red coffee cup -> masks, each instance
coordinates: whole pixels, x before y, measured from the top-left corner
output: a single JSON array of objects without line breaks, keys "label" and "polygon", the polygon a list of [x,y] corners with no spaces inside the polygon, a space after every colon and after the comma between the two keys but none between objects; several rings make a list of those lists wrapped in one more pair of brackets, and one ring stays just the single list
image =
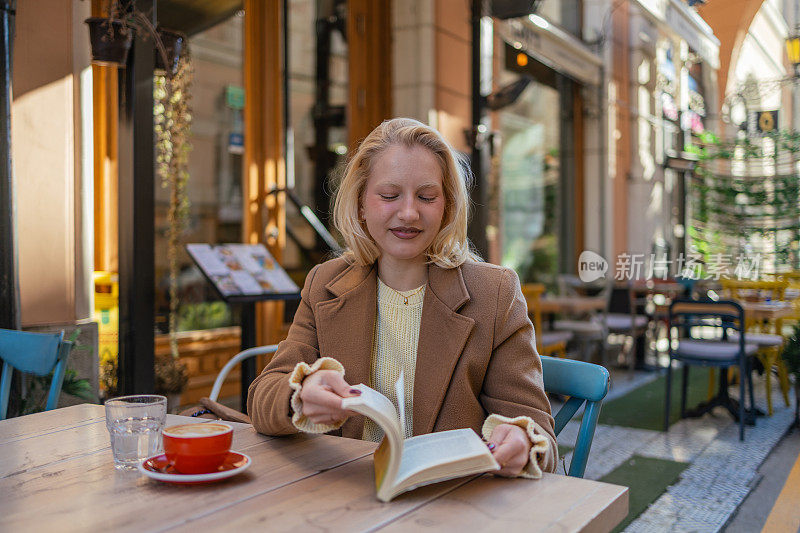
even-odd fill
[{"label": "red coffee cup", "polygon": [[164,429],[162,434],[165,452],[167,459],[180,474],[197,474],[215,472],[224,461],[230,449],[233,433],[233,428],[226,424],[215,422],[207,423],[194,423],[171,426]]}]

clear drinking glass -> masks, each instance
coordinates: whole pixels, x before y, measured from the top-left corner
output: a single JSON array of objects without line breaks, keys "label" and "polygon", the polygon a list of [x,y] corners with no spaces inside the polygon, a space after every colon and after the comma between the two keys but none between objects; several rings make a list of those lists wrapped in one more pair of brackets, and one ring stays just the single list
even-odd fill
[{"label": "clear drinking glass", "polygon": [[105,402],[106,423],[110,436],[115,465],[116,469],[136,469],[139,461],[163,451],[162,432],[166,422],[167,406],[166,397],[158,395],[134,395],[110,399]]}]

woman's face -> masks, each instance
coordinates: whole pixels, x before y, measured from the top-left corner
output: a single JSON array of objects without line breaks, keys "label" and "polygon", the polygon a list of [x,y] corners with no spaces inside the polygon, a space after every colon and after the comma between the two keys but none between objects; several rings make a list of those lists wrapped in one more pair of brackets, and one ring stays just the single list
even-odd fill
[{"label": "woman's face", "polygon": [[375,160],[361,200],[360,216],[381,252],[380,262],[388,260],[398,263],[425,263],[425,253],[441,228],[445,206],[445,200],[441,170],[436,158],[428,149],[420,146],[409,147],[394,145],[383,151]]}]

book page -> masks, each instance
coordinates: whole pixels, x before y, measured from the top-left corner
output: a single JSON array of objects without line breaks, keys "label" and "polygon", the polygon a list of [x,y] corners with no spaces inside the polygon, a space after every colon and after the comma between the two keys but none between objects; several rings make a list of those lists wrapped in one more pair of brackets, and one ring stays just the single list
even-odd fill
[{"label": "book page", "polygon": [[375,455],[376,489],[380,492],[381,488],[393,486],[403,453],[403,431],[401,427],[397,411],[391,401],[383,395],[362,383],[353,387],[361,391],[361,395],[342,399],[342,407],[364,415],[376,422],[383,430],[385,435],[384,439]]},{"label": "book page", "polygon": [[491,453],[480,437],[471,429],[460,429],[421,435],[406,439],[398,475],[398,482],[416,473],[441,464],[453,463],[475,457],[484,456],[491,457]]},{"label": "book page", "polygon": [[402,429],[400,426],[399,417],[396,408],[388,398],[364,384],[360,384],[353,387],[361,391],[361,395],[353,397],[346,398],[342,400],[342,409],[349,409],[364,415],[372,419],[383,429],[385,434],[393,433],[397,435],[402,439]]}]

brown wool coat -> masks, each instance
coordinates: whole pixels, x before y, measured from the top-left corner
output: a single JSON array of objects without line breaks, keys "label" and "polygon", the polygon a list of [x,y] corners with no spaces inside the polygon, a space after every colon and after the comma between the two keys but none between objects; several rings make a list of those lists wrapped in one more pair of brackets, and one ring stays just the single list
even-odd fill
[{"label": "brown wool coat", "polygon": [[[534,333],[517,276],[512,270],[486,263],[469,262],[456,269],[444,269],[433,265],[429,267],[428,287],[425,292],[420,329],[413,397],[413,430],[415,435],[468,427],[479,433],[487,415],[494,413],[510,417],[528,416],[538,424],[537,431],[550,439],[550,452],[539,462],[543,471],[555,471],[555,440],[550,405],[543,388],[541,360],[535,350]],[[377,267],[352,265],[340,258],[315,266],[307,277],[300,304],[286,340],[281,343],[273,359],[250,386],[247,405],[254,427],[261,433],[272,435],[290,434],[298,431],[291,422],[289,375],[300,361],[312,364],[322,356],[334,357],[344,365],[346,381],[351,384],[370,383],[370,368],[377,303]],[[361,438],[365,419],[357,415],[347,420],[340,432],[343,437]]]}]

